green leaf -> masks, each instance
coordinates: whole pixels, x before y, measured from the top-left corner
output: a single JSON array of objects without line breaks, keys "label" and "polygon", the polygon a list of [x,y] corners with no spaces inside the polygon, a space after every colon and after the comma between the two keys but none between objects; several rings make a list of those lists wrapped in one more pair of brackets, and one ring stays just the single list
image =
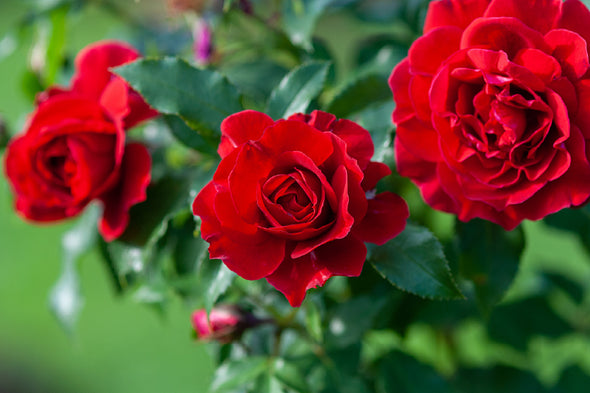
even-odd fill
[{"label": "green leaf", "polygon": [[115,68],[114,72],[121,76],[136,90],[143,96],[150,105],[163,114],[176,115],[180,116],[188,126],[196,130],[207,141],[216,146],[220,133],[219,128],[223,119],[232,114],[242,110],[239,92],[224,76],[215,71],[195,68],[182,59],[174,58],[164,58],[162,59],[142,59],[126,65]]},{"label": "green leaf", "polygon": [[324,86],[330,64],[327,62],[309,62],[294,69],[285,76],[277,87],[273,91],[270,97],[267,108],[266,113],[274,119],[286,118],[295,113],[306,111],[311,101],[319,95]]},{"label": "green leaf", "polygon": [[[326,340],[329,346],[338,347],[345,347],[360,342],[362,337],[373,325],[373,321],[387,303],[387,297],[375,298],[371,296],[360,296],[352,298],[346,302],[338,305],[329,319],[328,332]],[[359,315],[364,315],[360,319]]]},{"label": "green leaf", "polygon": [[[332,113],[340,118],[345,118],[352,114],[365,108],[370,104],[385,101],[392,101],[392,94],[387,82],[387,78],[373,74],[362,75],[354,79],[340,89],[335,95],[327,107],[326,111]],[[390,119],[390,115],[384,119]]]},{"label": "green leaf", "polygon": [[325,10],[334,0],[293,0],[293,1],[283,1],[283,11],[282,15],[284,28],[293,43],[302,47],[308,50],[312,49],[311,42],[311,38],[317,22],[319,18]]},{"label": "green leaf", "polygon": [[[130,210],[130,217],[129,224],[122,236],[118,240],[140,247],[143,247],[154,242],[162,235],[166,232],[169,219],[182,210],[190,209],[191,200],[189,192],[192,184],[193,179],[188,176],[169,175],[151,184],[147,190],[147,197],[146,201],[133,206]],[[207,173],[196,173],[195,176],[209,177]]]},{"label": "green leaf", "polygon": [[261,356],[250,356],[236,360],[230,360],[221,365],[215,372],[211,386],[211,393],[220,393],[232,391],[233,389],[246,387],[246,385],[255,381],[262,373],[268,369],[269,365],[269,359]]},{"label": "green leaf", "polygon": [[196,131],[188,126],[180,117],[173,115],[164,115],[163,119],[170,131],[178,141],[188,147],[209,155],[216,156],[217,154],[216,149],[216,145],[213,145],[200,134]]},{"label": "green leaf", "polygon": [[382,246],[371,246],[369,258],[376,270],[391,283],[401,289],[426,298],[443,299],[461,298],[462,296],[452,277],[441,245],[434,235],[427,229],[413,224],[408,224],[405,230],[399,235]]},{"label": "green leaf", "polygon": [[216,275],[215,273],[214,278],[210,283],[205,300],[205,304],[208,311],[210,311],[216,302],[219,298],[228,288],[231,284],[235,277],[235,274],[228,269],[222,262],[218,264]]},{"label": "green leaf", "polygon": [[509,232],[497,225],[481,219],[474,219],[467,223],[458,222],[456,227],[459,238],[459,247],[460,253],[459,262],[461,275],[473,282],[478,305],[485,314],[489,313],[492,307],[500,301],[513,281],[518,269],[519,263],[525,244],[524,236],[521,226]]},{"label": "green leaf", "polygon": [[[495,367],[483,369],[463,369],[458,371],[454,377],[454,385],[457,387],[456,392],[461,393],[496,393],[500,392],[505,393],[521,393],[526,392],[545,393],[549,391],[541,384],[533,373],[523,370],[507,366],[495,366]],[[571,390],[566,392],[573,393]]]},{"label": "green leaf", "polygon": [[558,383],[552,391],[551,389],[551,393],[585,393],[588,389],[589,384],[590,380],[590,376],[585,372],[579,366],[571,366],[564,370],[560,378]]},{"label": "green leaf", "polygon": [[45,55],[44,80],[45,85],[48,86],[52,85],[56,82],[56,78],[64,60],[66,37],[67,16],[70,8],[68,4],[66,4],[51,11],[49,15],[48,41]]},{"label": "green leaf", "polygon": [[357,67],[364,70],[370,70],[375,73],[387,77],[390,75],[393,69],[403,58],[407,56],[409,45],[413,40],[412,36],[407,37],[405,40],[401,40],[399,36],[389,35],[379,35],[377,36],[372,36],[360,42],[358,46]]},{"label": "green leaf", "polygon": [[305,325],[308,332],[312,338],[318,342],[323,342],[323,332],[321,316],[319,309],[313,301],[307,301],[304,306],[305,308]]},{"label": "green leaf", "polygon": [[580,283],[572,280],[560,274],[547,272],[543,272],[542,277],[548,281],[552,286],[558,288],[566,293],[575,303],[580,304],[583,302],[585,293],[584,288]]},{"label": "green leaf", "polygon": [[368,130],[371,135],[375,150],[373,156],[373,160],[383,162],[386,155],[393,150],[392,143],[392,137],[393,125],[391,121],[391,115],[395,106],[393,99],[385,102],[372,105],[357,113],[356,119],[361,126]]},{"label": "green leaf", "polygon": [[452,393],[454,391],[448,382],[432,368],[419,362],[414,358],[398,351],[394,351],[385,357],[380,364],[380,371],[377,381],[377,393],[384,393],[395,392],[404,393]]},{"label": "green leaf", "polygon": [[270,374],[265,374],[258,378],[256,385],[248,392],[255,393],[285,393],[285,391],[282,387],[281,383],[279,382],[277,378]]},{"label": "green leaf", "polygon": [[547,224],[553,227],[570,232],[578,237],[586,250],[590,251],[590,205],[586,205],[575,209],[564,209],[554,214],[545,217],[543,221]]},{"label": "green leaf", "polygon": [[72,332],[82,307],[83,302],[76,265],[81,257],[92,249],[98,237],[97,226],[97,221],[100,215],[100,208],[95,205],[89,206],[73,228],[66,232],[62,238],[62,249],[63,254],[61,275],[51,291],[49,298],[50,308],[64,329],[69,332]]},{"label": "green leaf", "polygon": [[304,375],[301,370],[297,368],[294,364],[283,359],[277,359],[274,363],[274,368],[273,373],[277,380],[287,387],[299,393],[307,393],[311,391],[308,385]]},{"label": "green leaf", "polygon": [[277,86],[287,73],[288,69],[281,65],[273,61],[266,58],[262,58],[227,66],[222,70],[229,80],[246,96],[260,103],[265,103],[272,92],[273,86]]},{"label": "green leaf", "polygon": [[528,342],[534,337],[541,336],[555,338],[566,335],[572,331],[572,327],[557,314],[551,307],[546,297],[541,296],[538,296],[506,304],[503,304],[496,307],[492,312],[487,327],[491,339],[495,341],[506,343],[514,348],[522,351],[526,351]]}]

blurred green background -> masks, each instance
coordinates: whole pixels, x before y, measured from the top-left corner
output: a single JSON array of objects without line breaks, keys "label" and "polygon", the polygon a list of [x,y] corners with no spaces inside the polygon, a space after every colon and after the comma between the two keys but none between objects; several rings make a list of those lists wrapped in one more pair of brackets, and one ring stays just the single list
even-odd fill
[{"label": "blurred green background", "polygon": [[[85,302],[77,327],[72,335],[66,334],[48,309],[48,295],[61,271],[60,236],[72,223],[36,227],[24,222],[14,213],[8,185],[2,175],[0,179],[0,392],[74,392],[78,393],[115,392],[203,392],[207,390],[213,370],[204,345],[194,342],[191,332],[190,310],[179,301],[172,304],[161,314],[126,297],[117,296],[97,254],[90,254],[80,262],[79,270]],[[24,35],[11,54],[0,59],[0,114],[8,123],[13,134],[19,130],[33,103],[22,92],[23,72],[27,65],[32,36]],[[96,40],[108,38],[125,38],[125,27],[117,20],[97,7],[89,6],[69,21],[66,44],[67,53],[75,54],[79,49]],[[0,37],[11,31],[28,11],[26,2],[19,0],[1,0],[0,5]],[[0,53],[10,52],[11,41],[0,41]],[[10,379],[20,379],[22,391],[15,385],[6,386]],[[141,10],[142,2],[137,2],[136,8]]]}]

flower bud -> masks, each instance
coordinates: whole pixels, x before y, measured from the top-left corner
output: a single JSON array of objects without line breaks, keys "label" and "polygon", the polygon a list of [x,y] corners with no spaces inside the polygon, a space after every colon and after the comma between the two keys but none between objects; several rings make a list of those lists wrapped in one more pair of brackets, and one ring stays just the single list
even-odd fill
[{"label": "flower bud", "polygon": [[213,57],[214,49],[212,41],[212,32],[210,27],[207,22],[203,18],[197,23],[195,25],[193,31],[194,47],[194,51],[195,59],[198,63],[202,65],[206,65],[211,62]]},{"label": "flower bud", "polygon": [[213,308],[208,316],[205,309],[200,309],[194,312],[191,317],[193,326],[199,340],[215,340],[221,343],[229,343],[239,339],[245,330],[261,323],[262,321],[258,319],[248,312],[235,305],[226,305]]}]

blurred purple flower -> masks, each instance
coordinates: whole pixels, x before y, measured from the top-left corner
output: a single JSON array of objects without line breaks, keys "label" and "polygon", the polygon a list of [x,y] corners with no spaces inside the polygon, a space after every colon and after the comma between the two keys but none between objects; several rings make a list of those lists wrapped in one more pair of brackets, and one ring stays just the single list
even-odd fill
[{"label": "blurred purple flower", "polygon": [[212,33],[211,29],[209,25],[204,19],[200,19],[195,25],[193,31],[194,47],[193,45],[195,59],[198,63],[202,65],[206,65],[210,63],[212,59],[213,52]]}]

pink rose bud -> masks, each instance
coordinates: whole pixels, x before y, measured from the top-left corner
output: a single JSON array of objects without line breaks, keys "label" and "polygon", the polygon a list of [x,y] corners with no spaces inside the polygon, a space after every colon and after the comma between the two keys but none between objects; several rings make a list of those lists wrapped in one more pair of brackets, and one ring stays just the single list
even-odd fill
[{"label": "pink rose bud", "polygon": [[224,305],[212,309],[208,316],[205,309],[200,309],[194,312],[191,317],[193,326],[199,340],[215,340],[221,343],[228,343],[240,338],[243,333],[247,328],[255,326],[262,322],[251,314],[234,305]]}]

